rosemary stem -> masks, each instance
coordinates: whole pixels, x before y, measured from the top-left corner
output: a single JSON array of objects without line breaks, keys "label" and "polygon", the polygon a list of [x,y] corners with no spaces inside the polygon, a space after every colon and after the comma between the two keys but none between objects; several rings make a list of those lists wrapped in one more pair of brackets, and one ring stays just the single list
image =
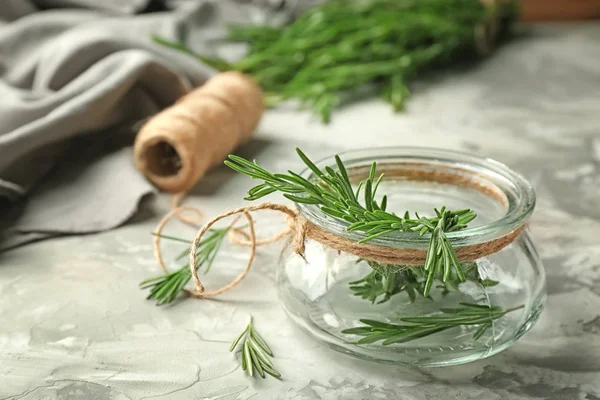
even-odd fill
[{"label": "rosemary stem", "polygon": [[522,309],[526,306],[523,304],[521,304],[521,305],[506,309],[505,312],[505,313],[509,313],[513,311],[520,310],[518,309]]}]

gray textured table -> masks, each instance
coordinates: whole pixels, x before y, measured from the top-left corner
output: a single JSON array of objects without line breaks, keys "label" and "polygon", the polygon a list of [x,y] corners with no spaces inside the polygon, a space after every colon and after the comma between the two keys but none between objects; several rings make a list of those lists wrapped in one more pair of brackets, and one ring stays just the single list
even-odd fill
[{"label": "gray textured table", "polygon": [[[352,148],[392,145],[431,146],[465,150],[499,159],[527,176],[534,184],[540,199],[530,227],[546,266],[549,292],[547,306],[536,327],[512,348],[492,358],[457,367],[416,370],[359,361],[340,355],[314,342],[289,322],[278,304],[273,282],[278,247],[261,248],[255,266],[243,284],[216,300],[185,300],[168,307],[155,307],[136,286],[140,280],[158,272],[152,257],[150,232],[169,205],[166,195],[146,205],[136,222],[115,231],[91,236],[64,238],[24,247],[0,256],[0,398],[29,399],[405,399],[588,399],[600,398],[600,188],[600,23],[540,28],[506,46],[478,67],[419,84],[405,114],[394,116],[388,106],[375,100],[354,105],[336,114],[331,126],[323,126],[306,114],[284,109],[267,114],[255,139],[240,152],[256,158],[271,168],[287,168],[296,145],[315,158]],[[275,349],[277,366],[285,380],[250,380],[244,376],[227,345],[244,326],[250,312]],[[187,201],[211,215],[239,205],[250,181],[223,168],[213,171]],[[214,286],[234,276],[243,267],[246,248],[228,252],[206,280]],[[276,229],[277,215],[260,215],[259,232]],[[173,222],[166,231],[192,237],[193,229]],[[182,247],[170,243],[165,250],[172,255]]]}]

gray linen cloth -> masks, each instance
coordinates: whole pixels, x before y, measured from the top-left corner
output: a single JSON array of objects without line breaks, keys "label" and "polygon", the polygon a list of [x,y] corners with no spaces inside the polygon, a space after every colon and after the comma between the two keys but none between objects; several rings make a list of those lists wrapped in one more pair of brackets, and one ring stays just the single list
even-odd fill
[{"label": "gray linen cloth", "polygon": [[[130,149],[122,146],[131,144],[136,123],[174,102],[188,88],[202,83],[215,72],[195,59],[151,43],[151,33],[171,39],[184,40],[196,50],[229,57],[239,50],[225,48],[214,39],[223,37],[225,25],[229,23],[278,23],[300,9],[297,2],[204,0],[167,0],[162,2],[145,0],[4,0],[0,10],[0,223],[0,251],[33,241],[64,234],[77,234],[101,231],[123,224],[134,214],[142,197],[153,192],[154,188],[135,170]],[[164,12],[142,13],[153,8],[172,9]]]}]

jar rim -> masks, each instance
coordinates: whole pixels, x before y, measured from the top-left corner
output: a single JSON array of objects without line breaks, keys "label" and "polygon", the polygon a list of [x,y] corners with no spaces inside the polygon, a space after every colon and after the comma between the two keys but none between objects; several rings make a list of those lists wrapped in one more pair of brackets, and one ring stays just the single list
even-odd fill
[{"label": "jar rim", "polygon": [[[426,165],[449,173],[472,174],[483,181],[499,194],[505,197],[505,212],[503,216],[491,222],[481,225],[446,234],[453,246],[465,246],[492,241],[515,231],[524,225],[533,211],[536,199],[534,190],[530,182],[524,177],[499,161],[459,151],[420,147],[380,147],[346,151],[338,154],[348,168],[367,167],[375,160],[378,166],[386,162],[400,165]],[[299,212],[312,223],[330,232],[357,242],[366,237],[365,233],[354,231],[347,231],[348,222],[326,215],[317,205],[296,203]],[[429,234],[421,236],[415,233],[398,231],[381,236],[372,240],[370,244],[388,247],[407,248],[427,248],[430,238]],[[337,170],[333,155],[314,162],[320,168],[327,166]],[[316,180],[317,176],[307,167],[300,175],[309,180]]]}]

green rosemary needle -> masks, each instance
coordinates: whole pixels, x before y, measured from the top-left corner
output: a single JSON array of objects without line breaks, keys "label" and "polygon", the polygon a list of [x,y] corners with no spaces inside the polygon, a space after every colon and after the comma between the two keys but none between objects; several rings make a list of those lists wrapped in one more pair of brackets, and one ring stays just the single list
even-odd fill
[{"label": "green rosemary needle", "polygon": [[236,171],[264,182],[249,190],[246,200],[255,200],[277,191],[283,193],[285,197],[297,203],[312,204],[317,205],[324,213],[348,223],[347,231],[363,231],[367,236],[358,243],[364,243],[396,231],[413,232],[421,235],[430,234],[430,240],[424,267],[427,277],[423,291],[424,297],[428,296],[435,278],[445,282],[453,275],[461,282],[465,281],[465,273],[445,233],[464,229],[477,215],[469,209],[450,211],[444,207],[434,210],[436,216],[429,218],[415,214],[414,219],[407,211],[402,217],[387,211],[387,196],[383,196],[380,201],[376,201],[377,190],[383,178],[383,174],[377,176],[375,161],[371,166],[368,178],[359,183],[357,189],[353,189],[347,170],[339,156],[335,156],[337,169],[327,166],[322,170],[313,163],[300,149],[296,149],[298,155],[315,176],[315,181],[311,182],[291,170],[287,174],[271,173],[260,166],[256,161],[252,162],[231,154],[225,164]]},{"label": "green rosemary needle", "polygon": [[361,319],[364,326],[343,330],[342,333],[363,336],[355,343],[360,344],[367,344],[381,341],[383,346],[398,343],[403,343],[425,337],[443,331],[460,326],[471,325],[479,326],[473,335],[473,339],[477,340],[483,336],[488,329],[492,327],[493,321],[511,312],[523,308],[523,305],[506,309],[500,307],[475,304],[462,302],[460,308],[440,308],[442,314],[422,317],[405,317],[398,319],[404,324],[391,324],[373,320]]},{"label": "green rosemary needle", "polygon": [[[145,280],[140,283],[141,289],[151,289],[147,299],[155,299],[157,305],[161,305],[173,302],[179,294],[190,280],[192,276],[188,263],[181,268],[170,273],[150,278]],[[196,266],[197,271],[205,265],[205,273],[208,273],[213,263],[224,238],[229,231],[230,227],[219,229],[210,229],[204,239],[199,242],[196,253],[197,257]],[[191,242],[184,239],[160,234],[160,238],[186,243],[191,246]],[[189,248],[176,257],[179,259],[189,254]]]},{"label": "green rosemary needle", "polygon": [[264,379],[267,374],[279,379],[282,375],[275,369],[269,357],[273,357],[273,352],[265,341],[254,328],[252,322],[252,316],[244,331],[233,341],[230,348],[230,352],[234,351],[241,341],[241,353],[240,357],[242,370],[246,371],[250,377],[254,377],[254,370]]}]

